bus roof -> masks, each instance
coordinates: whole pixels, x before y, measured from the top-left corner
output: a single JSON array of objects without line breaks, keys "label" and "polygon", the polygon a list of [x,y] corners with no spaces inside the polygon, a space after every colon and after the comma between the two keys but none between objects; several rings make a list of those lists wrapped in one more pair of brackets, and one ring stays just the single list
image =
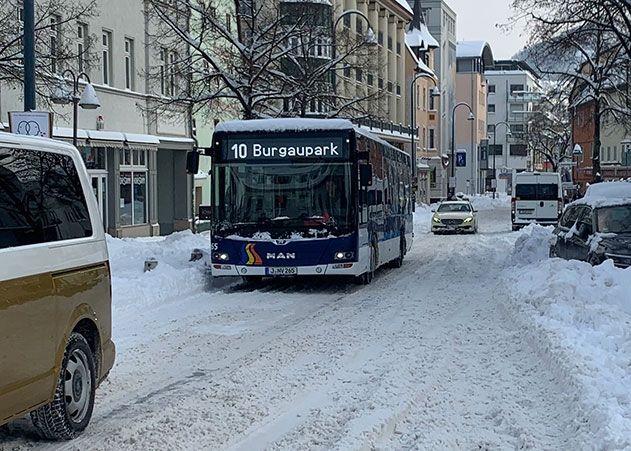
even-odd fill
[{"label": "bus roof", "polygon": [[354,124],[348,120],[342,119],[321,119],[299,118],[281,118],[279,119],[268,119],[242,120],[222,122],[217,125],[215,129],[216,132],[225,132],[229,133],[242,132],[248,133],[249,132],[280,132],[303,131],[349,130],[355,130]]}]

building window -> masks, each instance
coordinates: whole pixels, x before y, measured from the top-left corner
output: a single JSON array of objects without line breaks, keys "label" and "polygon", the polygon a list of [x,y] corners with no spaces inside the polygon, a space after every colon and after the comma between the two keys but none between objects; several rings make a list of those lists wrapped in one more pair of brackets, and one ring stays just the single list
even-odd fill
[{"label": "building window", "polygon": [[77,60],[78,65],[77,66],[79,72],[83,72],[87,70],[86,65],[86,49],[88,48],[87,35],[88,37],[87,25],[83,23],[77,22],[77,38],[76,42]]},{"label": "building window", "polygon": [[503,145],[501,144],[490,144],[489,147],[489,155],[492,156],[494,155],[499,156],[503,155]]},{"label": "building window", "polygon": [[511,126],[511,131],[514,132],[519,133],[523,133],[524,131],[524,124],[515,124]]},{"label": "building window", "polygon": [[345,27],[350,28],[351,26],[351,14],[346,14],[343,19],[343,23]]},{"label": "building window", "polygon": [[388,50],[392,50],[393,48],[393,40],[391,36],[388,36]]},{"label": "building window", "polygon": [[147,223],[147,150],[124,148],[119,150],[120,166],[120,198],[119,211],[121,226],[127,226],[145,224]]},{"label": "building window", "polygon": [[383,45],[384,43],[384,36],[382,31],[379,31],[378,34],[378,43],[379,45]]},{"label": "building window", "polygon": [[524,89],[524,85],[522,84],[511,84],[510,87],[510,93],[512,94],[517,93],[518,95],[523,93]]},{"label": "building window", "polygon": [[495,111],[495,104],[489,104],[488,107],[488,112],[491,113],[495,113],[496,109]]},{"label": "building window", "polygon": [[58,63],[59,53],[60,31],[60,27],[61,17],[57,15],[51,15],[50,20],[49,40],[50,50],[50,69],[52,73],[57,73],[59,70]]},{"label": "building window", "polygon": [[488,125],[487,126],[487,133],[492,134],[494,133],[494,125],[490,124]]},{"label": "building window", "polygon": [[396,84],[396,93],[399,97],[401,94],[401,86],[398,84]]},{"label": "building window", "polygon": [[435,129],[430,128],[429,131],[429,147],[430,149],[434,149],[436,148],[435,143]]},{"label": "building window", "polygon": [[429,110],[431,111],[435,111],[435,96],[432,95],[432,90],[430,90],[428,94]]},{"label": "building window", "polygon": [[350,78],[351,74],[351,69],[350,65],[345,65],[345,66],[343,70],[343,76],[347,78]]},{"label": "building window", "polygon": [[170,95],[174,96],[176,95],[177,81],[177,70],[178,56],[177,52],[170,52],[169,57],[169,87]]},{"label": "building window", "polygon": [[384,80],[383,78],[379,78],[378,81],[378,87],[379,89],[383,89],[384,87]]},{"label": "building window", "polygon": [[226,14],[226,28],[229,33],[232,31],[232,21],[231,16],[230,14]]},{"label": "building window", "polygon": [[528,156],[528,154],[527,145],[525,144],[511,144],[510,147],[510,155],[513,156],[523,156],[521,157]]},{"label": "building window", "polygon": [[367,84],[370,86],[374,86],[374,76],[371,74],[367,74]]},{"label": "building window", "polygon": [[392,93],[394,88],[393,82],[389,81],[388,80],[387,88],[388,92]]},{"label": "building window", "polygon": [[166,48],[162,48],[160,51],[160,91],[162,95],[169,95],[167,91],[168,91],[167,77],[168,73],[168,52]]},{"label": "building window", "polygon": [[489,85],[488,88],[488,93],[490,94],[494,94],[496,91],[496,86],[494,85]]},{"label": "building window", "polygon": [[112,85],[112,65],[111,63],[112,51],[111,47],[112,43],[112,33],[103,29],[102,38],[102,70],[103,84],[108,85]]},{"label": "building window", "polygon": [[362,33],[363,35],[363,26],[364,22],[362,21],[365,19],[358,17],[356,20],[356,32],[361,35]]},{"label": "building window", "polygon": [[134,49],[134,43],[133,39],[129,38],[125,38],[125,78],[125,85],[126,89],[135,90],[135,72]]},{"label": "building window", "polygon": [[361,68],[357,68],[356,71],[356,81],[360,81],[359,82],[363,81],[363,72]]},{"label": "building window", "polygon": [[401,53],[401,43],[399,42],[397,42],[396,47],[396,52],[399,56]]}]

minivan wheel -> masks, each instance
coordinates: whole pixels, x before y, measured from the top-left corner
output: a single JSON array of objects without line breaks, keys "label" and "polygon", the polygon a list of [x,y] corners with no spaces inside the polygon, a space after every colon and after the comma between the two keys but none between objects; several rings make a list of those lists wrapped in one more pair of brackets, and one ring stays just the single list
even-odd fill
[{"label": "minivan wheel", "polygon": [[84,337],[77,333],[72,333],[65,351],[60,374],[53,401],[46,405],[37,409],[31,413],[33,424],[43,438],[51,440],[70,440],[79,435],[87,426],[91,418],[93,410],[96,385],[96,371],[93,353]]}]

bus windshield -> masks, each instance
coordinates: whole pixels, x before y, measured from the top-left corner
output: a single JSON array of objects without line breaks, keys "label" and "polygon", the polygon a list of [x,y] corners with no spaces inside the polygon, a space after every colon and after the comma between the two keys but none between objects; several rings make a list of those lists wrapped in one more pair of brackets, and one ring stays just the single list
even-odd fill
[{"label": "bus windshield", "polygon": [[267,232],[276,237],[287,237],[299,232],[302,236],[326,233],[339,234],[347,231],[353,226],[352,214],[350,172],[352,167],[350,163],[310,163],[312,164],[274,165],[257,165],[239,164],[217,165],[213,174],[215,184],[214,197],[215,216],[214,220],[216,231],[243,236],[251,236],[257,233]]}]

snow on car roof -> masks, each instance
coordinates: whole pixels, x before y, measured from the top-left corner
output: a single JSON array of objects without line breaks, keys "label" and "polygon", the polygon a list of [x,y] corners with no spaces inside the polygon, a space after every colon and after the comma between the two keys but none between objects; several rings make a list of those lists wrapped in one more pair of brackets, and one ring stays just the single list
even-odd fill
[{"label": "snow on car roof", "polygon": [[286,118],[282,119],[264,119],[246,120],[228,121],[219,123],[216,127],[215,132],[277,132],[300,131],[339,130],[353,130],[355,127],[351,121],[343,119],[321,119],[299,118]]},{"label": "snow on car roof", "polygon": [[616,182],[606,182],[594,184],[589,186],[585,194],[585,197],[594,197],[617,198],[631,198],[631,182],[625,181],[618,181]]}]

